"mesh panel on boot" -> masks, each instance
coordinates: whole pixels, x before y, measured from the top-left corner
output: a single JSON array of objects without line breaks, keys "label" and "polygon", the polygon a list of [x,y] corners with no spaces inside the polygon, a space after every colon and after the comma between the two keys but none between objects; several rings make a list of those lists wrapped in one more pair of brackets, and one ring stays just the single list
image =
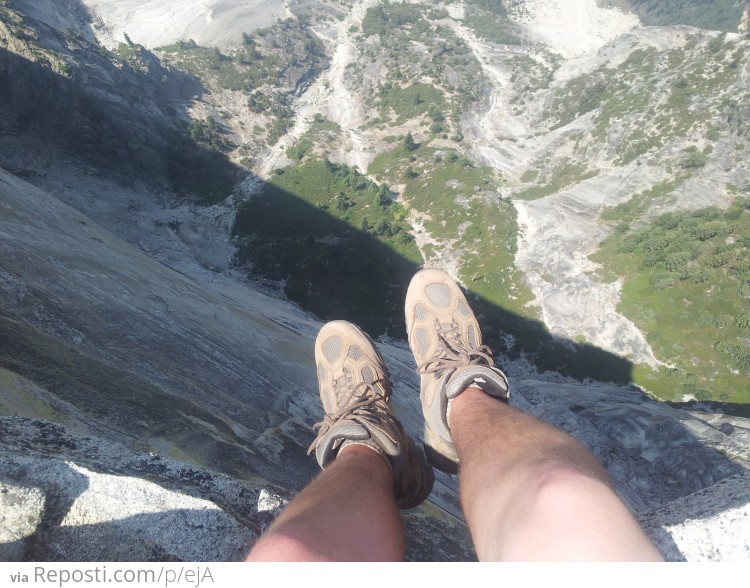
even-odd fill
[{"label": "mesh panel on boot", "polygon": [[415,334],[417,346],[417,354],[421,359],[427,351],[429,344],[429,335],[424,329],[420,328],[416,330]]},{"label": "mesh panel on boot", "polygon": [[426,294],[432,303],[439,308],[447,308],[450,304],[451,297],[450,290],[445,284],[436,283],[438,284],[429,284],[425,289]]},{"label": "mesh panel on boot", "polygon": [[340,356],[342,351],[342,345],[343,343],[341,337],[335,336],[331,337],[324,342],[322,346],[322,350],[325,356],[329,362],[333,362],[337,360]]}]

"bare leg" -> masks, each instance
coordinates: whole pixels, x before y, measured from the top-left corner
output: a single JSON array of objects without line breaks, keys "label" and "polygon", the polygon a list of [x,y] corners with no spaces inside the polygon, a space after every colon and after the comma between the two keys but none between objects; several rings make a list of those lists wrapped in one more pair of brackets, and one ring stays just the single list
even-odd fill
[{"label": "bare leg", "polygon": [[451,402],[450,428],[460,459],[459,481],[462,504],[480,560],[580,560],[660,561],[661,557],[632,516],[616,495],[605,472],[588,450],[570,436],[474,388],[469,388]]},{"label": "bare leg", "polygon": [[248,556],[247,561],[403,561],[405,554],[403,527],[393,496],[393,477],[390,468],[374,450],[361,445],[350,445],[341,451],[337,457],[315,480],[293,499],[267,532],[262,536]]}]

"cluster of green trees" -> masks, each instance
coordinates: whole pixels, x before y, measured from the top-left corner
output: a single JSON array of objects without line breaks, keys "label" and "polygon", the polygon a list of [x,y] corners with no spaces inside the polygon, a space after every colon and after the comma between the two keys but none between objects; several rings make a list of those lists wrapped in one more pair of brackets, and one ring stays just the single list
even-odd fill
[{"label": "cluster of green trees", "polygon": [[209,149],[222,152],[230,150],[233,146],[224,136],[226,133],[225,129],[211,117],[207,117],[204,119],[193,119],[188,130],[190,136],[197,144]]},{"label": "cluster of green trees", "polygon": [[397,3],[386,0],[375,6],[368,8],[362,22],[362,30],[366,37],[377,34],[385,38],[391,28],[409,24],[413,24],[421,19],[421,11],[419,7],[405,3]]},{"label": "cluster of green trees", "polygon": [[478,7],[503,17],[507,16],[507,10],[506,10],[502,0],[465,0],[465,4]]},{"label": "cluster of green trees", "polygon": [[728,276],[743,274],[748,257],[750,237],[744,236],[726,243],[724,238],[734,233],[738,226],[732,219],[743,204],[723,213],[714,208],[701,210],[689,215],[669,214],[660,217],[654,224],[637,231],[624,239],[620,247],[620,253],[634,253],[639,256],[641,268],[651,270],[650,283],[655,289],[660,290],[673,286],[679,281],[689,281],[696,284],[709,282],[713,271],[728,267]]},{"label": "cluster of green trees", "polygon": [[[682,385],[681,392],[703,400],[729,398],[745,402],[749,401],[750,387],[741,385],[734,370],[739,370],[745,382],[750,374],[750,223],[750,198],[737,197],[727,210],[712,207],[689,212],[675,212],[662,215],[648,225],[632,232],[623,224],[621,230],[603,243],[600,252],[592,258],[624,279],[623,294],[620,310],[643,330],[657,357],[678,366],[665,372],[668,378],[677,378]],[[646,386],[670,399],[675,393],[674,383],[658,382],[658,377],[646,374]]]},{"label": "cluster of green trees", "polygon": [[442,112],[447,109],[447,104],[442,94],[435,86],[419,82],[404,87],[390,82],[378,85],[375,104],[382,120],[390,120],[395,114],[395,124],[402,124],[408,120],[427,114],[434,120],[438,119],[442,122],[446,119]]},{"label": "cluster of green trees", "polygon": [[256,90],[250,94],[247,101],[248,107],[251,111],[257,114],[260,114],[270,109],[276,102],[275,100],[271,98],[268,94],[260,90]]},{"label": "cluster of green trees", "polygon": [[[247,105],[252,112],[270,117],[266,141],[273,146],[288,129],[293,116],[288,96],[277,91],[268,90],[267,86],[276,87],[293,86],[303,78],[312,79],[322,70],[327,59],[323,44],[302,20],[288,19],[273,28],[256,31],[253,35],[243,34],[243,42],[240,48],[223,53],[216,48],[200,47],[193,40],[181,41],[161,49],[166,60],[178,68],[189,71],[202,79],[213,79],[221,88],[248,92]],[[201,134],[204,129],[197,129],[200,138],[210,140]]]},{"label": "cluster of green trees", "polygon": [[[268,114],[273,116],[266,139],[268,145],[274,145],[288,130],[291,126],[293,121],[294,112],[289,103],[288,97],[277,93],[271,94],[261,90],[257,90],[250,94],[247,100],[248,109],[257,114]],[[296,158],[301,160],[301,156]]]}]

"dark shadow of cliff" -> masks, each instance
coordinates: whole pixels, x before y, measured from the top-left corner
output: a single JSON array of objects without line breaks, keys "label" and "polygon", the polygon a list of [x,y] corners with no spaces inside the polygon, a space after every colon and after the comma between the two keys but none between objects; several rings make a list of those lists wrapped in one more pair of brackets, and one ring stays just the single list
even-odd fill
[{"label": "dark shadow of cliff", "polygon": [[744,404],[728,402],[710,401],[690,401],[686,402],[668,402],[669,405],[679,409],[687,410],[691,410],[714,413],[750,419],[750,404]]},{"label": "dark shadow of cliff", "polygon": [[[84,34],[60,31],[26,18],[24,23],[37,33],[38,39],[19,31],[20,43],[32,55],[24,57],[0,48],[0,166],[20,176],[32,179],[53,172],[74,175],[85,170],[126,186],[144,186],[156,192],[169,192],[199,203],[214,203],[230,193],[238,176],[237,171],[224,155],[198,144],[189,134],[190,119],[185,105],[206,91],[192,75],[163,66],[156,56],[139,46],[129,46],[130,58],[124,59],[88,40]],[[59,60],[52,64],[44,54],[33,54],[36,46],[44,47]]]}]

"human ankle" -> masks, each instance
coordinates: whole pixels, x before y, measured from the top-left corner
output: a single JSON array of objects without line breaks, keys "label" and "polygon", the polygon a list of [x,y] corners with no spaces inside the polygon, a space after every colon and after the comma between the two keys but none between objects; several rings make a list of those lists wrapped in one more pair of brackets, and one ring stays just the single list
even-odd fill
[{"label": "human ankle", "polygon": [[488,399],[495,400],[479,388],[474,386],[469,386],[460,394],[456,397],[450,400],[448,407],[447,420],[449,428],[453,431],[453,423],[460,422],[463,415],[469,412],[478,404],[484,403]]},{"label": "human ankle", "polygon": [[336,461],[345,461],[372,469],[382,470],[379,464],[382,464],[387,470],[389,476],[393,475],[393,469],[391,464],[384,455],[372,446],[368,444],[352,442],[347,442],[339,451]]}]

